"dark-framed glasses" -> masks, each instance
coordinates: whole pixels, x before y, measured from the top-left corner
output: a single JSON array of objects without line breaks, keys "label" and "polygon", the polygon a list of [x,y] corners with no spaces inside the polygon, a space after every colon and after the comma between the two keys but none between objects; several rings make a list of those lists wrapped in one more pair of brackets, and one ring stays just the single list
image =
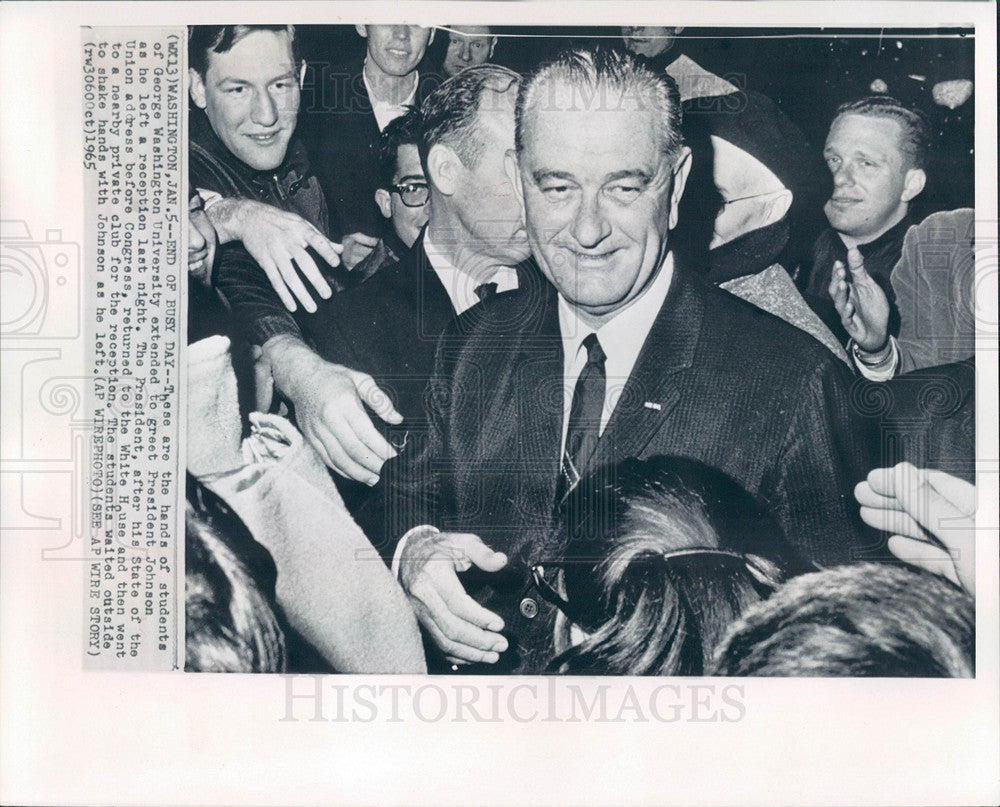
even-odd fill
[{"label": "dark-framed glasses", "polygon": [[429,198],[429,189],[427,183],[420,183],[412,182],[408,183],[394,184],[391,189],[400,196],[401,200],[405,206],[413,208],[421,207],[425,205]]}]

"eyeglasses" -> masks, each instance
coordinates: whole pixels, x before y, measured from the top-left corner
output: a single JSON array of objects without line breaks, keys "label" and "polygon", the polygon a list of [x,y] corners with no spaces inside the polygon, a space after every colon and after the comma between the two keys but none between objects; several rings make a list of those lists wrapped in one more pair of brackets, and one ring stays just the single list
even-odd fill
[{"label": "eyeglasses", "polygon": [[398,193],[404,205],[408,207],[415,208],[424,206],[427,202],[429,198],[429,189],[427,183],[405,183],[392,185],[393,192]]},{"label": "eyeglasses", "polygon": [[[610,606],[603,602],[602,590],[598,577],[599,559],[581,557],[577,559],[565,559],[536,562],[531,568],[532,582],[539,595],[550,604],[559,609],[569,620],[588,632],[593,632],[611,616]],[[761,565],[761,561],[755,556],[724,549],[704,547],[689,547],[664,553],[659,556],[661,560],[670,561],[676,558],[697,556],[708,557],[727,557],[735,559],[743,564],[765,597],[780,585],[781,580],[774,577],[772,573]],[[562,588],[568,592],[572,588],[576,593],[571,598],[560,593],[555,574],[562,572]]]}]

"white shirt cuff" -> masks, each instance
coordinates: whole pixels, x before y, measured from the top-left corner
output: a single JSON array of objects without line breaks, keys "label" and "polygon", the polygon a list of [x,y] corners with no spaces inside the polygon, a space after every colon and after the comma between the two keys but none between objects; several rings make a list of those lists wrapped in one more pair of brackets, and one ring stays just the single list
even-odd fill
[{"label": "white shirt cuff", "polygon": [[398,581],[399,577],[400,563],[402,553],[406,544],[410,538],[416,534],[429,533],[438,533],[439,531],[436,527],[429,525],[419,525],[407,531],[400,539],[394,552],[391,567],[391,572]]},{"label": "white shirt cuff", "polygon": [[891,359],[883,365],[876,367],[870,367],[859,359],[856,343],[851,342],[849,352],[855,365],[862,376],[873,382],[885,382],[894,377],[899,366],[900,360],[898,346],[894,337],[890,336]]}]

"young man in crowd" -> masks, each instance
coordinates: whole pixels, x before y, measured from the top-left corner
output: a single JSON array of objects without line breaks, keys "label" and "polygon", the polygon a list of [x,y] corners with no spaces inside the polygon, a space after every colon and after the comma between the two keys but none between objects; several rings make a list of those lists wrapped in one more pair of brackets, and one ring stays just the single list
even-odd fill
[{"label": "young man in crowd", "polygon": [[442,71],[445,77],[451,77],[468,67],[490,62],[497,44],[497,39],[489,26],[450,26],[445,32],[448,36],[448,42],[442,65]]},{"label": "young man in crowd", "polygon": [[340,229],[345,235],[345,264],[352,267],[372,249],[384,230],[373,200],[380,181],[376,152],[380,132],[394,119],[403,115],[409,106],[417,106],[429,89],[418,68],[434,35],[434,29],[405,25],[357,25],[358,34],[366,41],[365,55],[323,68],[317,76],[312,102],[303,111],[303,138],[315,164],[322,188],[338,212]]},{"label": "young man in crowd", "polygon": [[835,264],[848,265],[848,250],[858,251],[869,276],[879,285],[889,302],[889,330],[892,335],[899,335],[899,316],[890,279],[893,268],[901,257],[904,237],[913,222],[909,215],[910,204],[924,190],[930,137],[926,117],[888,96],[872,96],[841,105],[830,127],[823,154],[833,179],[832,194],[823,208],[830,225],[817,240],[806,294],[807,300],[821,317],[845,343],[848,336],[833,305],[829,292]]}]

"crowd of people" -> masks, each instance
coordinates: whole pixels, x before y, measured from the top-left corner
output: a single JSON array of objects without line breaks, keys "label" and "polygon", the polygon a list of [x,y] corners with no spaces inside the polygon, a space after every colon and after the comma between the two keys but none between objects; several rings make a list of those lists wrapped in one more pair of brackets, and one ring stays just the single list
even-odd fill
[{"label": "crowd of people", "polygon": [[[550,42],[536,36],[517,58],[517,41],[488,26],[363,25],[334,29],[344,52],[336,61],[303,57],[325,29],[239,25],[192,27],[189,36],[190,82],[188,668],[194,670],[478,673],[972,676],[975,656],[974,216],[971,195],[958,208],[916,212],[917,199],[940,181],[931,167],[942,136],[927,105],[894,97],[882,81],[835,107],[819,147],[773,98],[740,80],[742,66],[703,66],[680,28],[624,27],[614,39],[576,30]],[[950,78],[930,90],[931,103],[954,110],[971,101],[971,82]]]}]

